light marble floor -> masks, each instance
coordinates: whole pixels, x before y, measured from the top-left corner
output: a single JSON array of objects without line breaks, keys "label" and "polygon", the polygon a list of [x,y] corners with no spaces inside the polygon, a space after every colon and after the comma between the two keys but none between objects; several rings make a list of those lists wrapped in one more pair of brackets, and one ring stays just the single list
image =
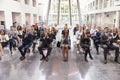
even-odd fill
[{"label": "light marble floor", "polygon": [[0,62],[0,80],[120,80],[120,64],[113,62],[114,58],[114,53],[112,52],[113,54],[109,56],[109,59],[108,64],[104,64],[103,61],[103,54],[101,50],[100,51],[100,55],[96,55],[96,51],[92,48],[91,52],[93,56],[94,60],[90,60],[88,56],[88,58],[89,62],[85,62],[84,59],[84,55],[82,54],[77,54],[76,52],[76,48],[75,48],[72,43],[72,48],[69,52],[69,61],[67,62],[63,62],[62,58],[61,49],[57,48],[53,48],[53,49],[50,56],[49,61],[47,62],[40,61],[41,56],[40,56],[38,52],[34,54],[28,54],[27,52],[26,59],[27,60],[21,61],[19,60],[20,54],[18,50],[14,51],[14,52],[13,56],[9,56],[11,55],[6,52],[3,57],[2,55],[2,59]]}]

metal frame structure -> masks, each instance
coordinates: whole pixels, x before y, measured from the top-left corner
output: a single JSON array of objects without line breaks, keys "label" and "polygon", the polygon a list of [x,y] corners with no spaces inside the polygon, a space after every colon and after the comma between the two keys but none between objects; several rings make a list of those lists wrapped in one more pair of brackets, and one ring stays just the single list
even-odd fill
[{"label": "metal frame structure", "polygon": [[[83,23],[82,22],[81,18],[82,19],[81,17],[80,6],[79,0],[77,0],[78,13],[79,19],[79,24]],[[49,16],[51,5],[51,0],[49,0],[47,13],[46,22],[48,25]],[[71,0],[67,0],[69,1],[69,13],[70,25],[72,25],[72,20],[71,7]],[[58,16],[57,23],[59,26],[60,20],[60,6],[61,0],[59,0],[58,3],[58,14],[57,12]]]}]

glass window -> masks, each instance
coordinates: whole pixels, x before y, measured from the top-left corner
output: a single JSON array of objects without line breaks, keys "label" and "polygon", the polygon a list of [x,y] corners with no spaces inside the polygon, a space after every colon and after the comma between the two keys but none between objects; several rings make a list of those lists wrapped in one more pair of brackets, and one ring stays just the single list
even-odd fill
[{"label": "glass window", "polygon": [[16,1],[20,2],[20,0],[13,0]]},{"label": "glass window", "polygon": [[25,0],[25,4],[29,5],[27,4],[29,4],[29,0]]},{"label": "glass window", "polygon": [[36,7],[36,0],[31,0],[34,2],[32,2],[34,7]]}]

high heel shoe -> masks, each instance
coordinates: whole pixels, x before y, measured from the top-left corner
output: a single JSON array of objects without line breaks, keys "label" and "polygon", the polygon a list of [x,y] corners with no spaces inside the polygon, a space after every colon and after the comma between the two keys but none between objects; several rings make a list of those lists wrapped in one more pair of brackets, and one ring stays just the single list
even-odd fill
[{"label": "high heel shoe", "polygon": [[90,59],[93,60],[93,58],[94,57],[90,56]]},{"label": "high heel shoe", "polygon": [[86,62],[89,62],[87,61],[89,60],[85,59]]}]

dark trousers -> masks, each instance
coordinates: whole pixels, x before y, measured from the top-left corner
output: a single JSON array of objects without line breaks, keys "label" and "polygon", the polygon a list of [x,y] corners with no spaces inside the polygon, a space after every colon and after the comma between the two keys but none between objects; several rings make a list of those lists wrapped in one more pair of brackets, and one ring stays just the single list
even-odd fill
[{"label": "dark trousers", "polygon": [[12,54],[12,48],[17,46],[16,45],[15,39],[9,39],[9,48]]},{"label": "dark trousers", "polygon": [[[50,55],[52,48],[49,46],[45,47],[42,45],[38,47],[38,49],[40,53],[42,56],[42,58],[46,58]],[[47,54],[46,57],[43,53],[43,48],[47,48],[48,52],[47,50]]]},{"label": "dark trousers", "polygon": [[88,53],[89,55],[92,59],[92,56],[90,52],[90,46],[85,44],[80,45],[82,46],[82,47],[85,51],[85,61],[87,58]]},{"label": "dark trousers", "polygon": [[19,47],[18,48],[19,52],[20,50],[21,55],[25,57],[25,55],[27,51],[27,48],[28,50],[31,45],[32,44],[23,44]]},{"label": "dark trousers", "polygon": [[100,41],[95,40],[94,44],[97,52],[99,52],[99,47]]},{"label": "dark trousers", "polygon": [[119,47],[112,45],[111,46],[107,47],[109,46],[105,46],[103,47],[104,51],[104,59],[107,60],[107,55],[109,52],[109,50],[115,50],[115,60],[117,60],[119,56]]}]

